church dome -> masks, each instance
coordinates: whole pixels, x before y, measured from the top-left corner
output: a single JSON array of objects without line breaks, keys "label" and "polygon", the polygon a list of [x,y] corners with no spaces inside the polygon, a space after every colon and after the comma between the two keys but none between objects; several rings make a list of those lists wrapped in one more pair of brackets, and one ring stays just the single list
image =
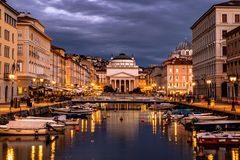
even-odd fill
[{"label": "church dome", "polygon": [[185,41],[179,43],[177,47],[176,46],[176,50],[188,50],[192,49],[192,45],[189,41],[185,40]]},{"label": "church dome", "polygon": [[117,60],[131,60],[133,59],[124,53],[120,53],[120,54],[112,59]]}]

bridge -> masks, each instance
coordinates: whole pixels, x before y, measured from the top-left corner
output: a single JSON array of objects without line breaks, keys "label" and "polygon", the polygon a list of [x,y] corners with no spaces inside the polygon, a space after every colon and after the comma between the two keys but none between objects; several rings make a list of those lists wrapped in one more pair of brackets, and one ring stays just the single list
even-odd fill
[{"label": "bridge", "polygon": [[[73,103],[144,103],[151,104],[155,103],[160,104],[158,103],[163,103],[167,102],[167,100],[161,99],[158,97],[140,96],[118,95],[114,95],[110,96],[106,96],[90,97],[74,97],[72,100]],[[170,102],[173,103],[175,102]]]}]

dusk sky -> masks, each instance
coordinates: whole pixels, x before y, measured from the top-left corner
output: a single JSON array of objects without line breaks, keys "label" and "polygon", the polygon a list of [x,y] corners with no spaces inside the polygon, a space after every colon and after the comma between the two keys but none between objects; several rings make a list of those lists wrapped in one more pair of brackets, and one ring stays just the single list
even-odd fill
[{"label": "dusk sky", "polygon": [[160,64],[162,60],[166,58],[169,53],[176,48],[177,44],[185,39],[191,41],[191,33],[190,26],[207,10],[215,3],[223,2],[223,0],[6,0],[9,4],[19,11],[31,12],[34,18],[38,19],[45,25],[47,34],[53,38],[53,44],[66,49],[66,53],[78,53],[86,55],[91,55],[100,56],[104,58],[109,59],[112,54],[116,55],[121,52],[124,52],[135,56],[139,65],[143,66],[147,66],[151,64]]}]

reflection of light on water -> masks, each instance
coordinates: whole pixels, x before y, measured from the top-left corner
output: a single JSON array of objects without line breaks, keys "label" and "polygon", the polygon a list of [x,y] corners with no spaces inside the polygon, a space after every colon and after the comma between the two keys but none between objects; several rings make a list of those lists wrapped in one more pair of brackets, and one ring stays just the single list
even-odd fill
[{"label": "reflection of light on water", "polygon": [[35,148],[34,144],[31,148],[31,159],[34,160],[35,160]]},{"label": "reflection of light on water", "polygon": [[74,136],[74,132],[72,128],[70,131],[70,136],[71,140],[72,140]]},{"label": "reflection of light on water", "polygon": [[99,110],[95,112],[94,115],[95,121],[97,124],[101,124],[101,111]]},{"label": "reflection of light on water", "polygon": [[214,158],[213,154],[209,154],[207,157],[208,160],[214,160]]},{"label": "reflection of light on water", "polygon": [[152,133],[155,134],[156,134],[157,130],[157,123],[156,119],[157,119],[156,113],[152,112]]},{"label": "reflection of light on water", "polygon": [[94,115],[92,115],[91,124],[91,132],[94,133],[95,131],[95,119]]},{"label": "reflection of light on water", "polygon": [[178,135],[177,130],[177,122],[174,122],[174,139],[176,143],[177,141],[177,133]]},{"label": "reflection of light on water", "polygon": [[84,123],[85,127],[84,131],[87,132],[88,126],[88,122],[89,121],[85,120],[85,125]]},{"label": "reflection of light on water", "polygon": [[196,148],[197,146],[196,133],[196,131],[193,131],[192,136],[193,144],[193,148]]},{"label": "reflection of light on water", "polygon": [[14,151],[13,147],[8,147],[7,152],[7,160],[14,160],[15,159],[14,156]]},{"label": "reflection of light on water", "polygon": [[39,145],[38,150],[39,148],[38,155],[38,160],[42,160],[43,158],[43,146],[41,145]]},{"label": "reflection of light on water", "polygon": [[237,148],[233,148],[232,151],[232,160],[239,160],[239,153]]},{"label": "reflection of light on water", "polygon": [[56,146],[55,142],[56,141],[52,142],[51,147],[51,155],[50,159],[53,160],[55,159],[55,144]]},{"label": "reflection of light on water", "polygon": [[83,134],[84,130],[84,120],[82,118],[81,123],[81,131]]}]

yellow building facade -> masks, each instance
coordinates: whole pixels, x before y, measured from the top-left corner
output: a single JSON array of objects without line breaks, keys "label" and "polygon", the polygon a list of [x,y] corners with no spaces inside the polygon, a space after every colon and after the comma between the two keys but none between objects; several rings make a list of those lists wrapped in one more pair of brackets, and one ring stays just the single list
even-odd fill
[{"label": "yellow building facade", "polygon": [[32,17],[30,13],[21,13],[18,17],[17,29],[18,33],[18,44],[17,55],[18,57],[17,62],[19,67],[18,76],[18,96],[28,96],[32,94],[31,89],[40,86],[46,86],[51,83],[51,53],[50,48],[51,50],[51,39],[45,32],[45,28],[42,23],[38,20]]},{"label": "yellow building facade", "polygon": [[[12,97],[12,93],[14,98],[16,95],[17,89],[17,85],[16,81],[17,77],[15,74],[16,70],[16,66],[15,63],[17,59],[16,51],[17,49],[17,28],[16,30],[17,18],[18,12],[15,10],[5,2],[4,1],[0,1],[0,103],[9,103]],[[15,77],[11,80],[9,76],[12,73]]]}]

